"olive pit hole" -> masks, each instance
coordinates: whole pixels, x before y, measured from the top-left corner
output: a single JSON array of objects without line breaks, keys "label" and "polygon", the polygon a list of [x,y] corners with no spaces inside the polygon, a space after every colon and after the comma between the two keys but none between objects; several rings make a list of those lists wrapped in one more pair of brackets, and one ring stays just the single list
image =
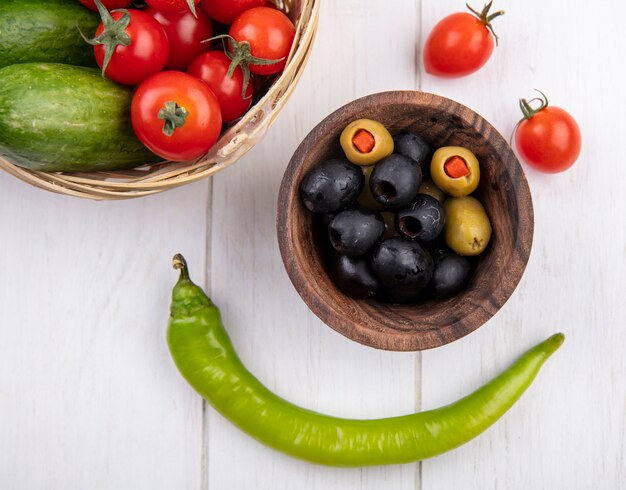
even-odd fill
[{"label": "olive pit hole", "polygon": [[382,180],[375,184],[375,190],[378,195],[383,196],[389,200],[394,200],[397,196],[397,192],[395,186],[390,182]]},{"label": "olive pit hole", "polygon": [[415,238],[421,232],[422,228],[420,221],[413,217],[409,216],[406,216],[399,219],[399,227],[400,231],[411,238]]}]

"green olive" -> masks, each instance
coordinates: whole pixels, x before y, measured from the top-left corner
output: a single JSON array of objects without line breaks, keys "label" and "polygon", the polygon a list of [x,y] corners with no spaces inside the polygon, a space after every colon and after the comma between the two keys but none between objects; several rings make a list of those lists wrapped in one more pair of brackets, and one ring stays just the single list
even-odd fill
[{"label": "green olive", "polygon": [[478,161],[473,153],[465,148],[453,146],[439,148],[434,154],[431,161],[431,178],[438,187],[447,194],[456,197],[460,197],[468,195],[476,189],[479,183],[480,177],[480,169]]},{"label": "green olive", "polygon": [[492,230],[489,219],[483,206],[478,200],[470,196],[447,199],[443,205],[446,218],[444,230],[444,237],[447,244],[454,251],[462,255],[474,256],[483,252],[490,241]]},{"label": "green olive", "polygon": [[[346,156],[350,162],[358,165],[367,166],[372,165],[385,158],[393,153],[394,145],[393,138],[385,127],[379,122],[369,119],[360,119],[352,122],[342,131],[340,138],[340,143]],[[372,141],[372,145],[367,145],[368,141]]]},{"label": "green olive", "polygon": [[440,189],[430,180],[424,180],[420,186],[418,192],[422,194],[426,194],[436,199],[441,203],[443,203],[446,197],[444,192]]},{"label": "green olive", "polygon": [[370,166],[361,166],[361,169],[365,177],[365,181],[361,193],[358,198],[358,203],[363,206],[372,210],[379,211],[387,208],[375,200],[373,196],[369,185],[370,177],[375,167],[374,164]]}]

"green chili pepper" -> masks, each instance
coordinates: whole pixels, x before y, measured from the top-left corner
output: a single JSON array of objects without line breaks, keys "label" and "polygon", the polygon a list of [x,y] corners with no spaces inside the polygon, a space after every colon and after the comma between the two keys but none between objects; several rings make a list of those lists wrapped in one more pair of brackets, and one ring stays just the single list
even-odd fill
[{"label": "green chili pepper", "polygon": [[564,334],[556,334],[528,351],[504,372],[473,393],[449,405],[436,409],[408,415],[374,420],[345,419],[324,415],[295,406],[271,392],[247,370],[238,357],[222,324],[218,309],[199,287],[191,282],[184,257],[176,254],[173,266],[181,271],[180,278],[173,290],[170,321],[167,335],[170,352],[179,370],[189,383],[224,416],[241,429],[270,447],[311,462],[335,466],[358,466],[406,463],[435,456],[464,444],[484,431],[503,415],[517,400],[532,382],[542,365],[562,345]]}]

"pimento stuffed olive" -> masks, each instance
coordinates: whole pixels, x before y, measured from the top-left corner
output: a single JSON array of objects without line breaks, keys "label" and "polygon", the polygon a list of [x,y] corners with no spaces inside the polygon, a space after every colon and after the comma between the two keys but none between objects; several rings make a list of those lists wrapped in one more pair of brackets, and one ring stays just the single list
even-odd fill
[{"label": "pimento stuffed olive", "polygon": [[340,144],[348,160],[355,164],[365,166],[372,165],[392,154],[394,149],[394,145],[393,138],[385,127],[379,122],[369,119],[359,119],[349,124],[343,131],[340,137]]},{"label": "pimento stuffed olive", "polygon": [[466,148],[454,146],[440,148],[435,151],[431,163],[430,171],[433,182],[444,192],[454,197],[462,197],[470,194],[477,188],[480,178],[480,170],[478,161],[474,154]]}]

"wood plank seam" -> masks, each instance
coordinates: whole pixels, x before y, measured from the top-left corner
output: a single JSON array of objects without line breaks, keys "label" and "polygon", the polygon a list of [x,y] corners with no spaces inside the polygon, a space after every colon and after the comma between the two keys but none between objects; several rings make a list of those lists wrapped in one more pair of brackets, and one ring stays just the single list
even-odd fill
[{"label": "wood plank seam", "polygon": [[[212,227],[213,221],[212,217],[213,201],[213,176],[207,179],[207,202],[205,230],[205,254],[206,266],[204,278],[205,291],[210,295],[212,294],[212,264],[211,260],[212,238]],[[202,431],[200,457],[201,457],[200,486],[200,490],[209,490],[209,480],[208,469],[209,463],[208,459],[209,449],[208,445],[209,441],[208,435],[209,429],[209,417],[208,402],[202,398],[202,424],[201,429]]]}]

